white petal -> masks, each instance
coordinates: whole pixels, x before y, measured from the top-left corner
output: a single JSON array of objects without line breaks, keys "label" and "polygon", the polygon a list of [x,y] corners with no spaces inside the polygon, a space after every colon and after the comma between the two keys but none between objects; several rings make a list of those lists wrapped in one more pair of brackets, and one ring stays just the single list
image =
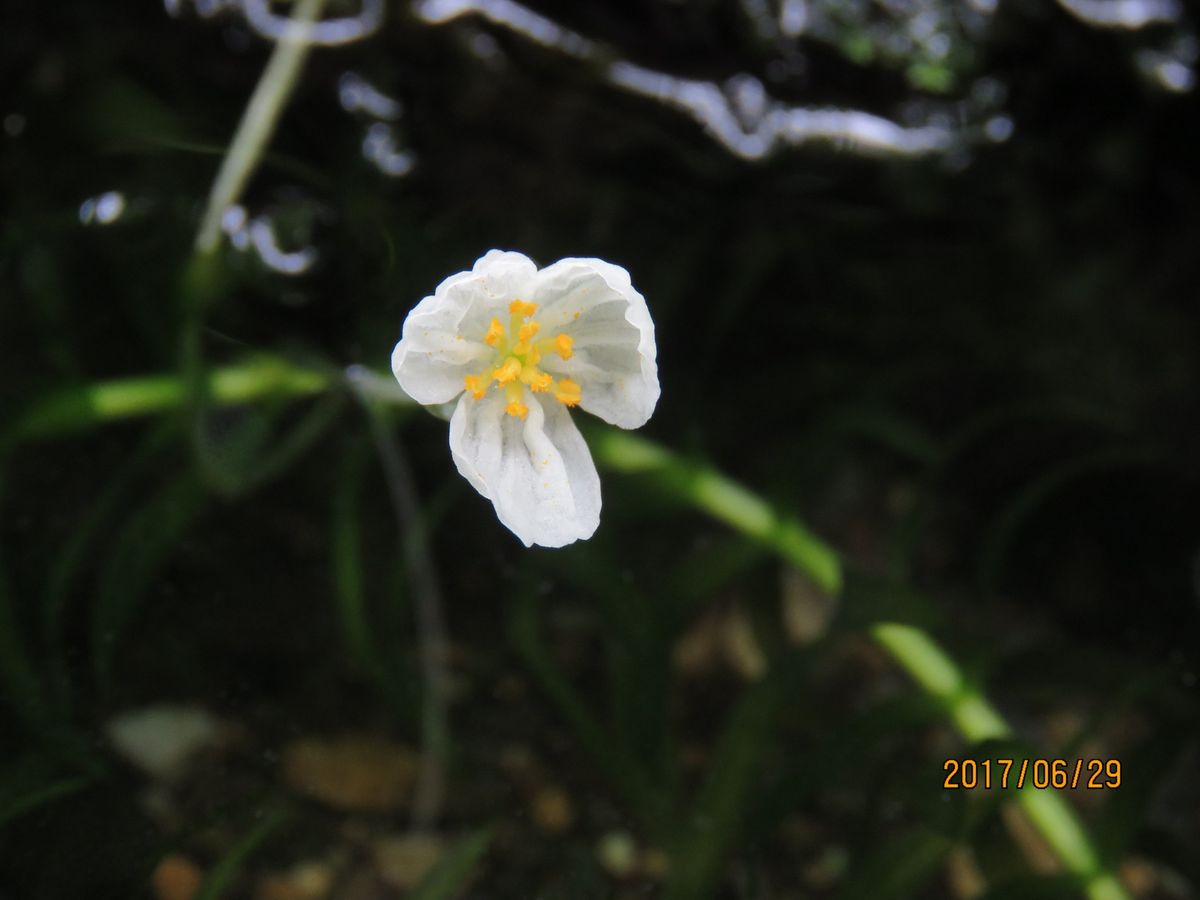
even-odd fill
[{"label": "white petal", "polygon": [[526,392],[529,414],[525,420],[505,414],[503,392],[493,391],[479,401],[465,394],[461,397],[450,423],[450,444],[454,460],[461,474],[485,497],[492,501],[500,521],[528,546],[559,547],[591,536],[598,526],[601,502],[599,478],[587,446],[563,404]]},{"label": "white petal", "polygon": [[475,262],[471,273],[482,278],[484,289],[504,308],[512,299],[525,299],[532,286],[532,282],[537,272],[537,266],[526,255],[513,251],[503,251],[493,249]]},{"label": "white petal", "polygon": [[568,361],[547,353],[541,366],[557,376],[569,376],[582,386],[582,408],[622,428],[636,428],[647,422],[661,393],[657,373],[654,327],[643,296],[633,287],[626,269],[592,258],[566,258],[538,272],[532,301],[539,303],[538,321],[542,324],[544,337],[566,332],[574,341],[574,354]]},{"label": "white petal", "polygon": [[420,404],[429,405],[450,402],[463,391],[463,378],[492,357],[492,350],[481,342],[493,315],[506,315],[507,302],[530,292],[537,269],[533,262],[520,253],[493,250],[475,262],[471,271],[458,273],[440,283],[432,296],[425,297],[409,314],[404,323],[402,337],[392,353],[392,369],[402,388]]}]

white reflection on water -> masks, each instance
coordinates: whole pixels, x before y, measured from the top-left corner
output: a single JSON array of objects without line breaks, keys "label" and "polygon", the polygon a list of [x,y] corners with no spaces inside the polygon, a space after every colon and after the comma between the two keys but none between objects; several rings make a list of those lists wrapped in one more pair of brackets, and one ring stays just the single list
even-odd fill
[{"label": "white reflection on water", "polygon": [[348,112],[363,111],[376,118],[391,121],[399,119],[402,112],[402,106],[398,101],[384,94],[356,73],[346,72],[339,78],[338,89],[340,105]]},{"label": "white reflection on water", "polygon": [[1176,37],[1166,50],[1146,49],[1139,50],[1135,57],[1139,69],[1163,88],[1174,93],[1186,93],[1193,89],[1196,83],[1195,65],[1200,57],[1200,43],[1192,33]]},{"label": "white reflection on water", "polygon": [[1058,0],[1059,5],[1077,18],[1090,24],[1103,27],[1138,29],[1153,23],[1172,23],[1178,20],[1182,12],[1181,4],[1176,0]]},{"label": "white reflection on water", "polygon": [[1136,54],[1136,61],[1140,70],[1153,79],[1161,87],[1174,93],[1187,93],[1194,87],[1196,82],[1196,75],[1193,67],[1183,60],[1158,51],[1143,49]]},{"label": "white reflection on water", "polygon": [[1015,128],[1013,119],[1007,115],[998,115],[991,118],[985,123],[984,130],[988,138],[994,142],[999,143],[1006,141],[1010,138]]},{"label": "white reflection on water", "polygon": [[296,251],[284,251],[279,247],[274,230],[269,221],[263,215],[250,220],[244,207],[235,204],[227,209],[222,218],[222,228],[229,237],[232,245],[239,250],[246,250],[252,247],[267,267],[282,274],[299,275],[311,268],[318,258],[316,248],[306,247]]},{"label": "white reflection on water", "polygon": [[796,38],[805,32],[809,20],[809,12],[807,0],[782,0],[780,7],[778,22],[781,33],[787,37]]},{"label": "white reflection on water", "polygon": [[294,23],[288,17],[274,15],[270,12],[268,0],[242,0],[243,11],[251,27],[261,35],[275,40],[286,39],[327,46],[342,45],[362,39],[377,30],[383,20],[383,0],[361,0],[361,8],[358,16],[324,20],[310,24]]},{"label": "white reflection on water", "polygon": [[[613,82],[631,91],[654,98],[688,112],[713,136],[737,155],[746,159],[760,159],[781,143],[796,145],[818,140],[829,141],[843,148],[915,155],[945,150],[952,144],[953,133],[948,126],[935,124],[909,128],[870,113],[854,110],[790,107],[768,99],[763,90],[759,117],[740,123],[737,111],[746,117],[745,101],[731,100],[715,83],[680,78],[619,61],[610,67],[609,74]],[[748,88],[748,80],[757,81],[744,74],[730,87],[734,97],[754,96],[758,92]]]},{"label": "white reflection on water", "polygon": [[421,0],[415,6],[416,15],[427,23],[439,24],[467,14],[475,13],[496,24],[510,28],[541,44],[554,48],[574,57],[587,58],[596,52],[596,45],[586,38],[510,0]]},{"label": "white reflection on water", "polygon": [[[866,111],[788,106],[771,99],[760,81],[747,73],[730,79],[723,88],[714,82],[682,78],[619,60],[606,68],[610,82],[628,91],[655,99],[690,114],[707,132],[735,154],[746,159],[761,159],[781,144],[797,145],[813,141],[827,141],[849,150],[917,155],[943,151],[953,145],[954,133],[948,124],[933,123],[910,128]],[[440,24],[473,13],[576,58],[600,57],[597,44],[510,0],[419,0],[414,9],[418,17],[430,24]]]},{"label": "white reflection on water", "polygon": [[[383,0],[361,0],[361,8],[357,16],[323,20],[312,23],[295,23],[287,17],[274,15],[270,9],[270,0],[192,0],[197,13],[204,18],[211,18],[227,9],[239,9],[250,26],[260,35],[272,40],[290,40],[326,46],[342,45],[362,39],[377,30],[383,19]],[[163,0],[165,10],[171,17],[178,17],[182,12],[183,0]]]},{"label": "white reflection on water", "polygon": [[95,197],[84,200],[79,209],[79,217],[82,224],[89,225],[93,224],[102,225],[111,224],[121,217],[126,208],[126,201],[124,195],[117,191],[108,191]]},{"label": "white reflection on water", "polygon": [[367,127],[361,145],[363,156],[385,175],[399,177],[407,174],[414,168],[416,161],[414,154],[401,148],[398,133],[394,123],[402,117],[404,111],[401,102],[385,94],[354,72],[345,72],[339,80],[338,90],[340,105],[349,113],[362,112],[376,120]]},{"label": "white reflection on water", "polygon": [[376,122],[369,127],[362,143],[362,154],[385,174],[394,177],[402,176],[411,171],[415,164],[415,158],[412,153],[399,149],[395,132],[391,126],[382,122]]}]

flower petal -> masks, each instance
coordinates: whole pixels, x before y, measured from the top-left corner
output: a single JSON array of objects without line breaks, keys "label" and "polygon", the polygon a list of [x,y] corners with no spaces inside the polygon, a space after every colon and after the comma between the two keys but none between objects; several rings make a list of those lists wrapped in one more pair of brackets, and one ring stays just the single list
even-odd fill
[{"label": "flower petal", "polygon": [[564,405],[527,393],[528,415],[524,420],[505,413],[503,394],[494,391],[478,402],[465,393],[459,400],[450,424],[450,445],[457,470],[485,497],[492,501],[499,520],[528,546],[559,547],[591,536],[598,526],[601,502],[599,478],[587,446]]},{"label": "flower petal", "polygon": [[573,355],[567,361],[547,355],[541,364],[547,371],[576,380],[582,387],[582,407],[608,422],[626,429],[642,426],[651,415],[661,392],[657,372],[654,327],[643,296],[633,287],[627,270],[595,258],[566,258],[538,272],[532,300],[540,305],[538,316],[546,336],[564,332],[573,338]]},{"label": "flower petal", "polygon": [[520,253],[492,250],[474,264],[472,270],[451,276],[439,284],[432,296],[425,297],[409,314],[404,323],[401,340],[392,353],[392,369],[402,388],[420,404],[428,405],[450,402],[463,391],[463,377],[492,355],[492,350],[481,341],[492,315],[505,306],[511,297],[529,293],[537,269],[532,261]]}]

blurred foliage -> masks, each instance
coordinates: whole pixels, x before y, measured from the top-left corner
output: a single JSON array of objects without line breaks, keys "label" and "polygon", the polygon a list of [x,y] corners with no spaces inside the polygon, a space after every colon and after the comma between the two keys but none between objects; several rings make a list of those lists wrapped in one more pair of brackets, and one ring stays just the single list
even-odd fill
[{"label": "blurred foliage", "polygon": [[[1199,141],[1193,12],[1140,27],[1108,27],[1081,14],[1117,3],[752,0],[537,2],[527,9],[600,48],[582,57],[503,24],[504,3],[434,24],[433,3],[389,2],[381,30],[347,46],[316,48],[242,203],[248,221],[209,259],[191,251],[204,200],[270,49],[233,6],[10,1],[0,14],[3,221],[0,234],[0,895],[53,897],[141,895],[166,854],[184,850],[204,864],[198,896],[262,896],[258,875],[342,852],[334,896],[350,896],[367,834],[398,827],[394,817],[341,817],[290,795],[279,774],[280,750],[299,734],[378,731],[419,746],[427,691],[413,597],[415,533],[425,536],[452,640],[447,802],[437,827],[448,848],[408,897],[1076,897],[1097,887],[1057,868],[1046,841],[1003,792],[943,790],[946,757],[1120,758],[1120,789],[1062,794],[1093,836],[1100,871],[1118,872],[1133,897],[1192,897],[1200,888],[1200,595],[1197,529]],[[379,382],[404,315],[419,298],[491,247],[518,248],[544,263],[569,255],[604,257],[628,268],[656,318],[663,399],[644,436],[584,426],[603,473],[605,512],[595,539],[560,551],[522,550],[452,468],[442,421],[388,402]],[[711,86],[746,135],[783,110],[855,112],[877,127],[944,129],[950,141],[930,154],[890,153],[845,133],[741,159],[698,114],[618,86],[612,61]],[[200,704],[236,724],[239,737],[180,784],[150,783],[114,750],[108,723],[121,711],[162,702]],[[941,641],[962,684],[941,693],[872,638],[879,622],[904,623]],[[400,112],[374,115],[345,101],[347,72],[376,86]],[[965,701],[994,704],[1014,733],[971,734],[961,723]],[[420,521],[402,519],[386,471],[403,453]],[[568,792],[571,816],[536,811],[543,781]],[[308,249],[316,262],[291,275],[277,257]]]}]

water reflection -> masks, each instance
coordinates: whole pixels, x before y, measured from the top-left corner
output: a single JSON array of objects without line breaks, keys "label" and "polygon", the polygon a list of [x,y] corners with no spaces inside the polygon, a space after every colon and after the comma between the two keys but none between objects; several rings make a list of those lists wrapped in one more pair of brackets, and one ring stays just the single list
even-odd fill
[{"label": "water reflection", "polygon": [[386,120],[397,120],[402,112],[401,104],[396,100],[384,94],[356,73],[347,71],[340,77],[338,87],[339,101],[344,110],[348,112],[363,111],[376,118]]},{"label": "water reflection", "polygon": [[1013,120],[1009,115],[999,115],[991,118],[985,123],[984,130],[987,137],[992,141],[998,143],[1008,140],[1011,136],[1015,128]]},{"label": "water reflection", "polygon": [[111,224],[119,219],[126,209],[126,201],[124,195],[117,191],[108,191],[95,197],[84,200],[79,209],[79,217],[82,224],[87,225],[104,225]]},{"label": "water reflection", "polygon": [[[683,78],[620,60],[607,66],[606,75],[614,85],[681,110],[699,122],[709,134],[738,157],[751,160],[761,159],[780,145],[795,145],[822,140],[852,151],[920,155],[948,150],[956,137],[948,122],[930,122],[910,127],[861,110],[788,106],[772,99],[760,81],[747,73],[733,77],[722,86],[710,81]],[[472,13],[576,58],[598,58],[600,48],[590,40],[510,0],[421,0],[414,9],[419,18],[430,24],[439,24]],[[807,16],[807,6],[790,12],[793,28],[799,15]]]},{"label": "water reflection", "polygon": [[367,127],[362,142],[362,155],[383,173],[391,177],[398,177],[408,174],[415,165],[415,155],[401,148],[399,134],[393,123],[400,119],[403,113],[403,107],[400,101],[385,94],[357,73],[345,72],[339,80],[338,89],[339,101],[343,109],[351,113],[361,112],[376,120]]},{"label": "water reflection", "polygon": [[788,107],[770,99],[756,78],[744,75],[731,79],[726,92],[712,82],[679,78],[622,61],[611,66],[608,76],[617,85],[685,111],[702,124],[709,133],[739,157],[760,160],[780,144],[798,145],[814,141],[829,141],[844,149],[918,155],[949,149],[955,136],[947,124],[932,124],[909,128],[864,111],[829,108]]},{"label": "water reflection", "polygon": [[[326,46],[342,45],[360,40],[375,32],[382,23],[384,9],[383,0],[362,0],[359,15],[334,19],[326,19],[310,24],[293,22],[287,17],[271,13],[269,0],[192,0],[193,7],[202,18],[211,18],[226,10],[239,10],[251,28],[261,36],[273,40],[285,39]],[[185,0],[163,0],[165,10],[171,17],[180,17]]]},{"label": "water reflection", "polygon": [[222,229],[228,236],[232,245],[237,249],[243,251],[253,248],[264,264],[269,268],[280,273],[293,276],[302,274],[311,268],[319,257],[314,247],[305,247],[295,251],[285,251],[280,248],[272,225],[266,217],[260,216],[250,220],[245,208],[235,204],[227,209],[222,218]]},{"label": "water reflection", "polygon": [[1182,9],[1178,0],[1058,0],[1059,5],[1077,18],[1090,24],[1103,27],[1138,29],[1154,23],[1174,23],[1179,19]]},{"label": "water reflection", "polygon": [[1149,77],[1160,87],[1174,93],[1185,93],[1193,89],[1196,82],[1195,65],[1200,54],[1200,44],[1193,35],[1186,35],[1174,41],[1172,46],[1167,50],[1143,49],[1138,51],[1135,58],[1140,71]]},{"label": "water reflection", "polygon": [[414,154],[398,148],[396,132],[390,125],[378,121],[369,127],[363,140],[362,149],[363,155],[385,174],[394,177],[402,176],[411,171],[415,164]]},{"label": "water reflection", "polygon": [[592,41],[510,0],[422,0],[416,4],[415,11],[418,17],[430,24],[440,24],[467,14],[477,14],[494,23],[514,30],[539,43],[578,58],[586,58],[594,54],[598,48]]},{"label": "water reflection", "polygon": [[807,0],[784,0],[780,5],[778,21],[780,32],[787,37],[794,38],[803,34],[807,26],[809,18],[809,12]]}]

